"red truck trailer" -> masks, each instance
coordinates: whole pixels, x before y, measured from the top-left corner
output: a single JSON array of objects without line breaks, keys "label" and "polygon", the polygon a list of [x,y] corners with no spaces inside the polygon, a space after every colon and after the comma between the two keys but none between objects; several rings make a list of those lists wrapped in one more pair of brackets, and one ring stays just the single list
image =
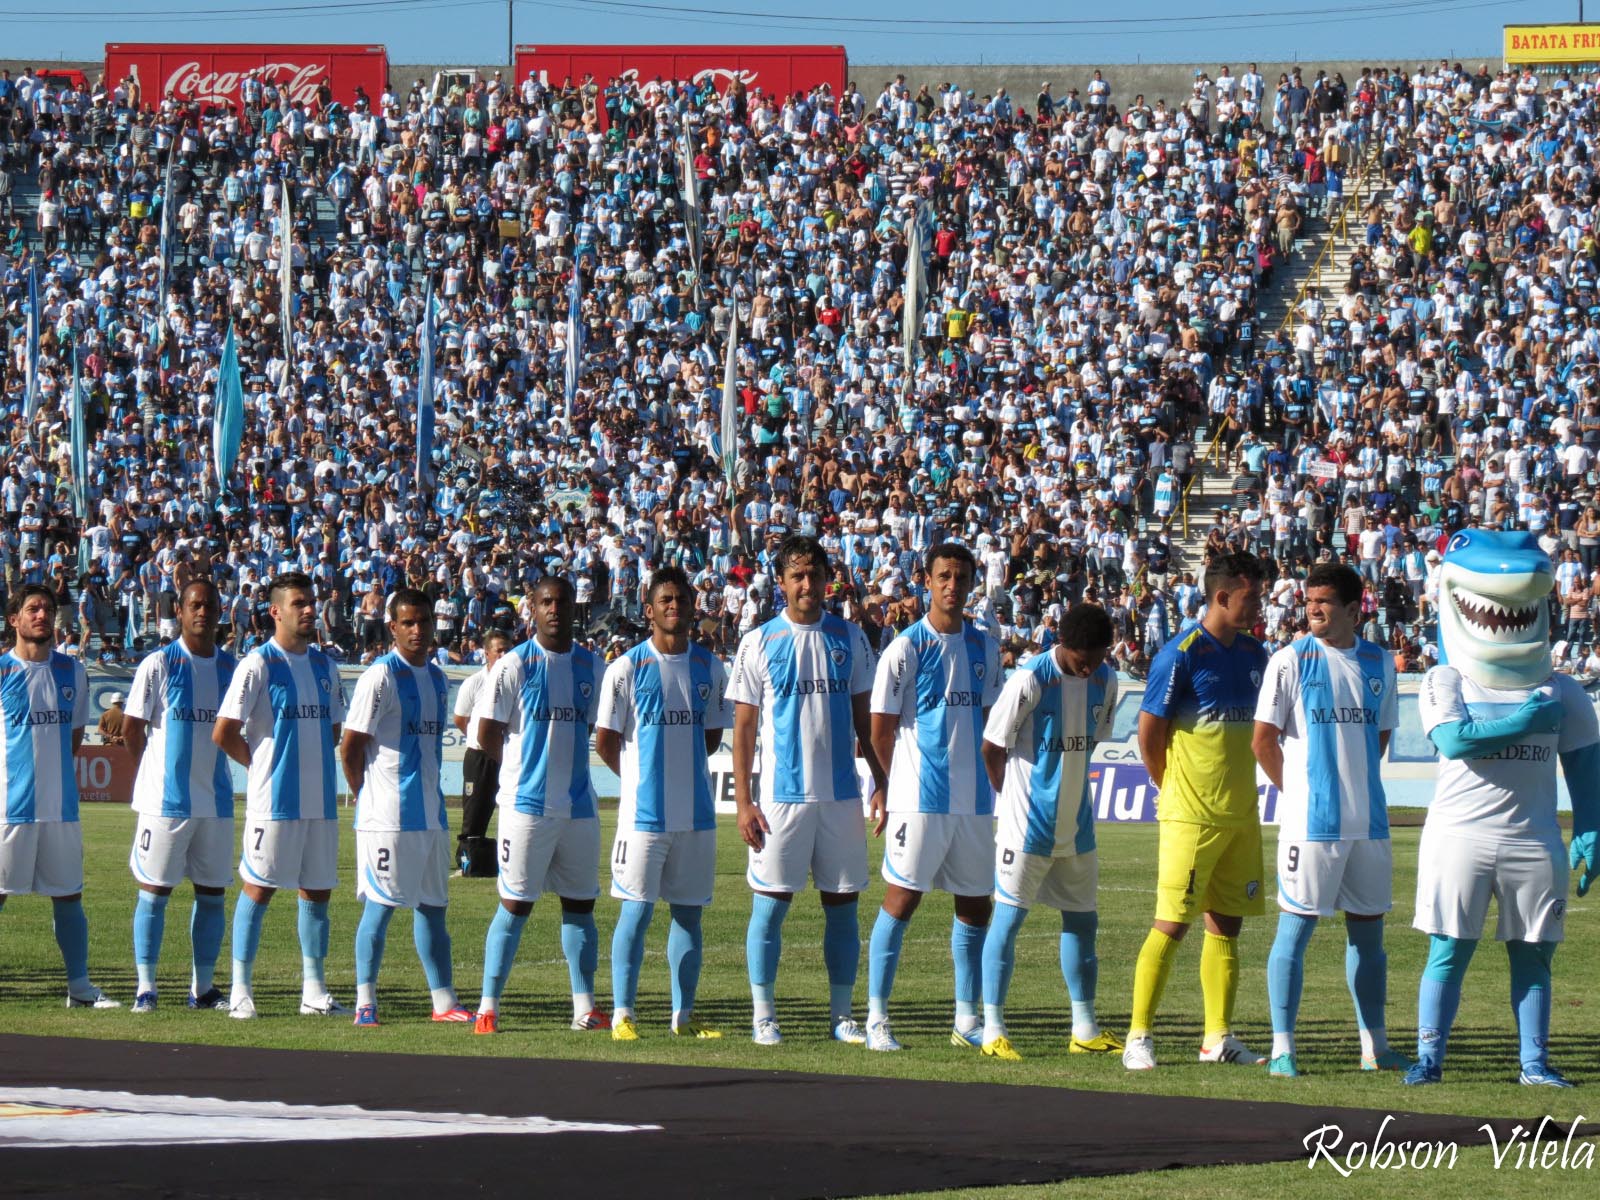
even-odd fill
[{"label": "red truck trailer", "polygon": [[241,83],[248,71],[258,71],[299,103],[313,101],[324,82],[330,86],[334,100],[349,105],[360,86],[375,105],[388,84],[388,65],[385,47],[372,45],[237,45],[202,43],[161,44],[119,43],[106,45],[106,84],[113,87],[129,76],[137,78],[145,104],[154,104],[170,94],[182,100],[207,105],[239,104]]},{"label": "red truck trailer", "polygon": [[548,85],[558,88],[568,81],[579,86],[589,74],[602,89],[613,78],[631,78],[643,83],[656,79],[699,82],[709,76],[720,91],[737,78],[750,90],[783,97],[827,84],[836,98],[842,95],[847,79],[847,61],[844,46],[716,45],[635,46],[603,45],[532,45],[516,47],[516,81],[518,85],[534,72]]}]

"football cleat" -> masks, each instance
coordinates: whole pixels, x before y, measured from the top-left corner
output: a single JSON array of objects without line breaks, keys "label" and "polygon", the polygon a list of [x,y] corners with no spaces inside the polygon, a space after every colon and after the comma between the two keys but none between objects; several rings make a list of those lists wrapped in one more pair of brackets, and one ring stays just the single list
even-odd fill
[{"label": "football cleat", "polygon": [[1001,1035],[990,1041],[983,1042],[981,1046],[981,1052],[984,1056],[998,1059],[1003,1061],[1016,1062],[1022,1061],[1022,1056],[1013,1046],[1005,1035]]},{"label": "football cleat", "polygon": [[1124,1048],[1123,1043],[1108,1033],[1102,1032],[1093,1038],[1085,1041],[1073,1036],[1069,1043],[1069,1053],[1090,1053],[1105,1054],[1121,1052]]},{"label": "football cleat", "polygon": [[348,1015],[353,1011],[340,1003],[328,993],[312,1002],[302,1001],[299,1007],[299,1013],[303,1016],[321,1016],[326,1017],[338,1015]]},{"label": "football cleat", "polygon": [[232,1001],[229,1008],[229,1014],[230,1018],[245,1020],[257,1018],[258,1014],[252,997],[247,994]]},{"label": "football cleat", "polygon": [[597,1031],[610,1029],[612,1025],[610,1016],[602,1010],[596,1008],[583,1015],[574,1017],[570,1028],[575,1031]]},{"label": "football cleat", "polygon": [[1361,1071],[1395,1070],[1406,1071],[1412,1066],[1412,1059],[1397,1050],[1389,1049],[1375,1055],[1363,1055],[1361,1061]]},{"label": "football cleat", "polygon": [[156,1011],[158,1001],[156,991],[138,993],[131,1009],[133,1014],[148,1014]]},{"label": "football cleat", "polygon": [[474,1021],[473,1012],[458,1004],[450,1009],[443,1012],[432,1012],[432,1021],[438,1023],[465,1023]]},{"label": "football cleat", "polygon": [[497,1012],[481,1012],[476,1015],[474,1026],[474,1033],[480,1035],[498,1034]]},{"label": "football cleat", "polygon": [[674,1036],[703,1040],[718,1039],[723,1036],[721,1032],[699,1021],[692,1016],[680,1025],[673,1027],[671,1031]]},{"label": "football cleat", "polygon": [[1420,1086],[1438,1084],[1442,1082],[1442,1069],[1439,1064],[1427,1059],[1422,1059],[1412,1064],[1403,1077],[1402,1083],[1407,1086]]},{"label": "football cleat", "polygon": [[358,1028],[374,1028],[380,1026],[375,1003],[358,1006],[354,1019],[353,1025]]},{"label": "football cleat", "polygon": [[893,1035],[889,1020],[887,1018],[874,1022],[869,1022],[866,1032],[866,1046],[869,1051],[896,1052],[903,1049],[902,1045]]},{"label": "football cleat", "polygon": [[[66,1004],[68,1008],[84,1008],[109,1009],[122,1007],[122,1003],[107,996],[100,988],[92,988],[89,994],[82,996],[76,996],[69,994]],[[152,1007],[154,993],[148,993],[152,998]]]},{"label": "football cleat", "polygon": [[205,993],[198,997],[190,993],[186,1002],[189,1009],[203,1010],[228,1009],[229,1005],[226,997],[218,987],[212,987]]},{"label": "football cleat", "polygon": [[981,1049],[983,1045],[983,1031],[981,1025],[976,1025],[971,1030],[964,1032],[953,1028],[950,1035],[950,1045],[961,1048],[970,1048]]},{"label": "football cleat", "polygon": [[866,1044],[867,1036],[866,1032],[862,1027],[853,1017],[846,1016],[840,1018],[835,1024],[832,1031],[832,1036],[834,1040],[848,1044],[857,1045]]},{"label": "football cleat", "polygon": [[1559,1088],[1572,1088],[1576,1086],[1557,1070],[1547,1064],[1529,1064],[1522,1067],[1519,1077],[1519,1083],[1528,1086],[1539,1086]]},{"label": "football cleat", "polygon": [[629,1015],[614,1018],[611,1029],[611,1036],[614,1041],[625,1041],[629,1042],[641,1040],[634,1017]]},{"label": "football cleat", "polygon": [[1210,1048],[1202,1048],[1197,1059],[1205,1063],[1220,1063],[1238,1065],[1262,1065],[1268,1061],[1265,1057],[1253,1053],[1235,1036],[1231,1032]]},{"label": "football cleat", "polygon": [[752,1039],[756,1045],[765,1046],[773,1046],[781,1044],[783,1040],[777,1021],[769,1017],[754,1021]]},{"label": "football cleat", "polygon": [[1268,1068],[1269,1076],[1279,1078],[1296,1078],[1300,1076],[1293,1054],[1284,1053],[1271,1058]]},{"label": "football cleat", "polygon": [[1157,1066],[1153,1045],[1153,1038],[1147,1034],[1128,1037],[1122,1055],[1122,1063],[1127,1070],[1134,1071],[1152,1070]]}]

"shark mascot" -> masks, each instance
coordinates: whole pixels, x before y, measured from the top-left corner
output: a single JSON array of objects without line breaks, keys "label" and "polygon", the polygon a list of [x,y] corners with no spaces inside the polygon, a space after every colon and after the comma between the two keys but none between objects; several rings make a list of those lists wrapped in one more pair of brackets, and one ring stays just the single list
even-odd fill
[{"label": "shark mascot", "polygon": [[[1596,843],[1600,822],[1600,730],[1593,705],[1580,685],[1551,668],[1548,601],[1555,580],[1550,559],[1531,534],[1470,529],[1453,534],[1446,546],[1437,583],[1440,664],[1426,674],[1418,704],[1423,727],[1440,754],[1436,788],[1420,841],[1415,926],[1432,938],[1418,1000],[1418,1060],[1404,1078],[1409,1085],[1440,1083],[1448,1036],[1459,1004],[1463,977],[1484,929],[1490,897],[1498,898],[1497,938],[1505,943],[1510,961],[1512,1003],[1520,1038],[1521,1084],[1572,1087],[1548,1061],[1552,957],[1563,936],[1569,868],[1582,868],[1577,890],[1582,897],[1600,872]],[[1569,856],[1557,823],[1557,759],[1571,791],[1574,831]]]}]

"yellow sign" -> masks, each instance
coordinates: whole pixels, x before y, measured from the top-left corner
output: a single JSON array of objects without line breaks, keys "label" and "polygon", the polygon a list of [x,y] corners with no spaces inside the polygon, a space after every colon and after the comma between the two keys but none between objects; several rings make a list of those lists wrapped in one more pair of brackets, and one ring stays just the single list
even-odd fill
[{"label": "yellow sign", "polygon": [[1600,62],[1600,23],[1576,24],[1510,25],[1504,26],[1504,59],[1509,64],[1538,63],[1581,63]]}]

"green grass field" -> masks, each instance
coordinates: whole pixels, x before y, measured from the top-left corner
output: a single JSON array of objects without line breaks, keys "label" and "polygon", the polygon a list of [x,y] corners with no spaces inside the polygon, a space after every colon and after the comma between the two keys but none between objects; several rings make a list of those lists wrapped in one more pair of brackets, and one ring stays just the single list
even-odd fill
[{"label": "green grass field", "polygon": [[[1008,1013],[1011,1037],[1027,1061],[1006,1065],[951,1047],[950,899],[931,895],[908,931],[891,1014],[906,1052],[878,1056],[828,1039],[820,911],[813,894],[798,899],[787,922],[778,1004],[785,1044],[758,1049],[748,1039],[750,1012],[744,964],[744,932],[749,910],[743,851],[729,819],[721,830],[716,902],[705,916],[706,954],[698,1012],[727,1034],[721,1041],[681,1043],[669,1037],[664,911],[651,929],[638,1005],[642,1041],[620,1046],[603,1034],[571,1033],[567,973],[558,942],[559,904],[542,900],[530,921],[502,1007],[502,1035],[475,1038],[469,1026],[431,1024],[427,992],[402,916],[392,925],[380,987],[381,1029],[356,1031],[347,1022],[298,1017],[299,961],[293,897],[279,896],[268,913],[254,987],[262,1019],[249,1023],[187,1010],[189,894],[181,887],[170,906],[160,982],[163,1006],[155,1015],[65,1009],[60,959],[50,931],[50,903],[34,897],[13,897],[0,917],[0,1029],[36,1034],[271,1047],[654,1062],[1022,1084],[1501,1117],[1587,1117],[1589,1088],[1565,1092],[1519,1087],[1505,954],[1484,944],[1468,978],[1444,1086],[1412,1091],[1391,1074],[1361,1073],[1340,922],[1325,922],[1309,950],[1299,1035],[1300,1080],[1269,1080],[1263,1068],[1201,1066],[1194,1060],[1201,1033],[1197,943],[1184,948],[1155,1031],[1160,1070],[1130,1076],[1115,1058],[1066,1054],[1067,1000],[1057,961],[1058,919],[1044,909],[1023,928]],[[1343,1180],[1324,1165],[1308,1173],[1306,1163],[1184,1171],[1180,1186],[1188,1197],[1375,1196],[1396,1180],[1425,1180],[1432,1199],[1508,1195],[1516,1178],[1531,1179],[1544,1195],[1578,1194],[1587,1172],[1494,1171],[1487,1151],[1471,1150],[1452,1172],[1369,1172]],[[1099,1013],[1104,1026],[1120,1034],[1126,1028],[1132,968],[1151,915],[1155,827],[1102,825]],[[86,896],[94,980],[126,1004],[132,1000],[131,917],[136,890],[126,865],[133,816],[125,810],[85,805]],[[1579,1082],[1600,1085],[1596,903],[1572,899],[1568,944],[1557,957],[1552,1059]],[[1413,1044],[1416,986],[1425,955],[1425,938],[1410,928],[1418,828],[1395,829],[1396,902],[1389,933],[1391,1038],[1403,1051]],[[452,879],[450,916],[457,988],[469,1008],[478,1000],[484,934],[496,902],[493,881]],[[1254,1050],[1270,1048],[1265,967],[1275,916],[1245,926],[1237,1031]],[[359,910],[349,883],[354,836],[344,830],[344,886],[335,894],[329,982],[341,1000],[353,1001],[353,938]],[[1163,1173],[1073,1183],[1080,1197],[1168,1196],[1180,1176]],[[597,909],[603,947],[597,993],[609,1009],[609,945],[617,903],[603,896]],[[1060,1188],[994,1189],[976,1195],[1032,1198],[1058,1194]],[[861,913],[865,944],[882,890],[874,883]],[[857,1015],[865,1017],[865,964],[857,988]],[[227,938],[218,983],[227,989]]]}]

